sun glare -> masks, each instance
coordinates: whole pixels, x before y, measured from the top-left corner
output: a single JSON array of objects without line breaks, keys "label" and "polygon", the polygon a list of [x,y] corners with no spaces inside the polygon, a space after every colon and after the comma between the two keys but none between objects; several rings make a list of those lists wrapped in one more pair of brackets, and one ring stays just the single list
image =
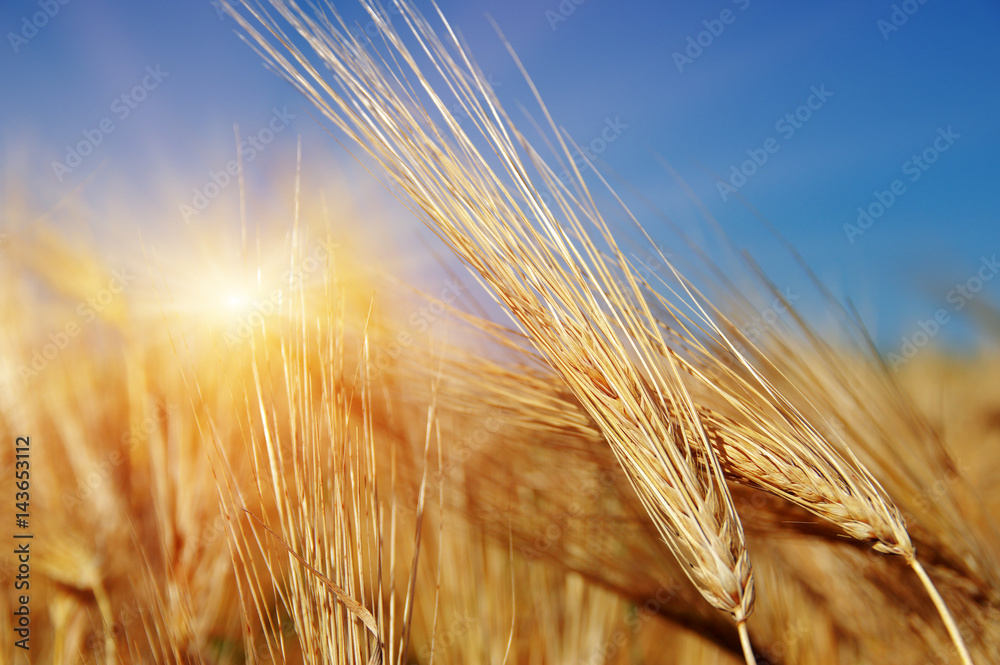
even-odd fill
[{"label": "sun glare", "polygon": [[250,302],[250,296],[244,292],[231,292],[225,299],[226,304],[230,310],[243,310]]}]

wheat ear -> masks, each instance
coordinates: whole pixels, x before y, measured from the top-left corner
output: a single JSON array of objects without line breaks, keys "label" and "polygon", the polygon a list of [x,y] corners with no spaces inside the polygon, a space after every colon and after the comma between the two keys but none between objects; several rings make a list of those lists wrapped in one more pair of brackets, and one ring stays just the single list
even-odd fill
[{"label": "wheat ear", "polygon": [[[741,526],[716,456],[707,442],[694,406],[681,381],[678,366],[654,364],[652,350],[634,330],[649,327],[648,314],[619,307],[627,301],[584,229],[583,220],[600,222],[595,210],[557,191],[558,206],[580,243],[576,245],[542,197],[516,144],[528,151],[534,167],[543,169],[542,180],[552,184],[554,177],[527,147],[495,99],[482,72],[472,64],[447,24],[443,24],[457,50],[457,61],[411,4],[401,2],[396,5],[435,70],[467,110],[483,140],[489,144],[507,177],[503,179],[458,124],[380,8],[363,3],[393,56],[377,60],[348,31],[338,16],[339,29],[328,18],[312,19],[291,3],[271,2],[271,6],[306,39],[327,66],[338,93],[268,17],[244,4],[249,13],[268,28],[267,38],[235,11],[236,19],[271,61],[341,129],[356,140],[376,159],[414,205],[414,211],[476,271],[596,420],[668,547],[686,566],[688,575],[710,604],[729,613],[741,627],[753,609],[752,573]],[[411,84],[416,83],[442,117],[433,118]],[[672,411],[690,423],[686,427],[666,416]],[[754,660],[748,645],[744,648],[749,662]]]}]

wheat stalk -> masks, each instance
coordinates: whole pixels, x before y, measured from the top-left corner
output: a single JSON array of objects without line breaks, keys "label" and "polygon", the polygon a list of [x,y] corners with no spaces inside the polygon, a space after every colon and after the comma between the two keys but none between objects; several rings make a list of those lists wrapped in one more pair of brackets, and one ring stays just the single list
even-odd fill
[{"label": "wheat stalk", "polygon": [[[713,445],[729,479],[774,494],[803,508],[834,525],[853,538],[862,541],[875,541],[875,550],[901,556],[914,571],[928,593],[964,663],[972,659],[950,611],[919,560],[898,508],[862,463],[847,450],[847,459],[745,358],[740,356],[747,373],[742,375],[707,350],[693,334],[684,338],[694,360],[683,360],[671,349],[663,347],[663,354],[673,358],[712,393],[695,407],[709,442]],[[476,389],[520,412],[522,421],[544,423],[546,428],[561,420],[577,428],[582,420],[573,414],[578,406],[560,400],[551,381],[524,382],[525,372],[511,374],[509,370],[484,361],[470,361],[452,373],[472,377],[491,377],[491,380],[471,380]],[[502,333],[468,316],[470,322],[507,346],[524,353]],[[738,417],[727,416],[705,404],[711,396]],[[518,383],[517,390],[503,384],[504,374]],[[684,329],[679,313],[674,320],[675,329]],[[686,424],[685,420],[670,412],[669,417]],[[539,412],[540,405],[549,405],[544,413]],[[717,329],[724,343],[730,341]]]},{"label": "wheat stalk", "polygon": [[454,60],[425,20],[407,3],[397,5],[434,67],[468,109],[513,183],[502,181],[450,115],[398,35],[375,6],[364,4],[394,54],[444,117],[444,129],[431,120],[406,82],[406,74],[387,71],[387,61],[375,61],[340,23],[340,30],[324,17],[318,21],[300,12],[294,3],[273,2],[272,7],[311,43],[345,93],[336,93],[262,12],[246,7],[285,48],[280,50],[237,12],[232,13],[277,67],[341,128],[367,149],[414,202],[418,212],[493,289],[601,428],[663,538],[708,602],[734,616],[748,662],[754,661],[745,624],[753,605],[752,573],[739,522],[715,454],[707,442],[695,408],[680,378],[677,364],[655,365],[653,349],[634,331],[650,327],[649,315],[619,306],[627,300],[584,230],[581,218],[595,220],[594,212],[560,195],[560,205],[581,245],[577,246],[539,196],[511,135],[526,146],[488,89],[481,72],[459,51],[464,67]]}]

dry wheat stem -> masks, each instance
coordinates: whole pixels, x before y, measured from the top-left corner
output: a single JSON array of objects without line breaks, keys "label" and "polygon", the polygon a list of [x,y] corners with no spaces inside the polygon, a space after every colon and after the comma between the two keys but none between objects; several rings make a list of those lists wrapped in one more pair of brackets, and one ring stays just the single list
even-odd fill
[{"label": "dry wheat stem", "polygon": [[[739,454],[726,457],[732,476],[788,499],[837,524],[854,538],[877,541],[875,548],[914,560],[914,551],[899,511],[873,476],[845,445],[838,450],[735,346],[701,304],[704,300],[662,255],[681,287],[670,292],[691,307],[691,318],[657,295],[673,319],[667,325],[653,316],[643,295],[649,287],[619,249],[584,184],[566,142],[539,99],[541,109],[576,177],[572,194],[513,125],[447,22],[441,16],[453,53],[409,2],[396,3],[401,15],[447,90],[455,96],[500,165],[495,168],[456,121],[378,5],[362,1],[392,56],[375,60],[333,11],[339,28],[324,16],[313,20],[294,3],[275,0],[270,5],[305,39],[329,68],[337,92],[262,10],[243,5],[269,34],[263,34],[234,9],[232,15],[259,46],[264,56],[346,133],[360,143],[414,203],[414,211],[475,270],[596,422],[665,542],[678,557],[690,565],[689,576],[710,603],[733,614],[743,633],[753,600],[752,574],[740,526],[709,431],[715,427]],[[685,377],[694,377],[699,387],[710,387],[740,418],[711,420],[695,402]],[[700,341],[705,333],[739,360],[741,374],[727,367]],[[967,653],[936,593],[931,593],[960,652]],[[593,225],[612,252],[608,263],[584,226]],[[681,340],[691,359],[683,358],[667,344],[664,333]],[[539,182],[553,192],[555,210],[541,200]],[[443,120],[434,120],[423,101],[426,97]]]},{"label": "dry wheat stem", "polygon": [[[743,420],[760,427],[743,425],[702,405],[696,406],[709,439],[723,461],[729,478],[745,485],[765,490],[793,502],[837,526],[858,540],[877,540],[877,549],[902,556],[918,573],[964,663],[969,660],[967,647],[940,595],[915,558],[915,551],[892,503],[859,461],[854,458],[854,466],[848,464],[808,426],[788,432],[781,428],[781,420],[752,405],[761,403],[760,392],[751,400],[735,400],[731,393],[718,389],[719,393],[746,416]],[[524,371],[511,370],[477,359],[463,363],[454,360],[452,375],[470,377],[476,391],[491,394],[498,403],[523,406],[529,412],[553,398],[553,383],[545,381],[526,384]],[[528,352],[510,340],[510,331],[499,330],[470,316],[464,316],[467,322],[521,355]],[[559,407],[535,418],[537,422],[550,423],[552,413],[565,413],[576,405],[565,403]],[[817,436],[813,445],[799,443],[801,429]],[[720,363],[728,374],[704,381],[719,387],[732,372]],[[511,379],[517,387],[508,389],[503,386],[503,378]],[[806,421],[794,411],[792,424]],[[692,375],[701,373],[689,364],[684,364]],[[788,442],[785,448],[779,448],[780,442]],[[748,381],[737,377],[745,387]],[[450,357],[460,357],[456,350]],[[670,415],[679,422],[688,422]]]},{"label": "dry wheat stem", "polygon": [[918,576],[930,596],[942,619],[950,636],[958,651],[964,665],[972,665],[973,661],[959,629],[951,612],[941,596],[938,590],[922,566],[916,558],[909,558],[908,563]]},{"label": "dry wheat stem", "polygon": [[[422,217],[481,275],[597,421],[667,545],[687,565],[688,574],[709,602],[743,622],[753,608],[752,575],[739,521],[713,449],[706,442],[694,405],[680,380],[678,367],[654,365],[651,349],[628,331],[651,325],[641,323],[644,313],[615,307],[625,301],[593,244],[589,243],[577,213],[600,223],[595,211],[575,206],[560,194],[559,203],[575,234],[586,240],[577,247],[538,195],[516,148],[524,143],[488,89],[481,73],[459,49],[465,69],[454,61],[427,23],[407,3],[397,5],[431,63],[468,108],[514,186],[513,192],[495,173],[467,135],[459,128],[392,27],[373,5],[364,5],[394,52],[445,118],[447,140],[405,84],[384,69],[352,38],[328,24],[323,29],[297,11],[294,3],[271,5],[313,45],[346,93],[340,97],[270,23],[265,24],[293,55],[294,66],[241,16],[242,27],[261,44],[263,50],[338,126],[361,143],[415,202]],[[684,428],[664,417],[671,408],[691,423]]]},{"label": "dry wheat stem", "polygon": [[[824,455],[812,455],[806,460],[794,453],[803,449],[807,455],[811,449],[800,445],[796,438],[771,425],[775,421],[759,411],[747,410],[747,421],[769,427],[763,435],[757,427],[744,425],[701,404],[697,408],[710,441],[715,448],[729,478],[744,485],[764,490],[793,502],[835,525],[859,540],[877,540],[877,547],[888,553],[899,554],[918,574],[964,663],[971,662],[967,648],[951,614],[936,588],[915,557],[915,549],[904,531],[891,542],[904,543],[905,547],[888,547],[886,538],[878,538],[876,529],[887,521],[879,519],[881,512],[873,509],[856,484],[836,474],[836,469],[823,474],[828,459],[839,459],[835,451],[827,447]],[[468,378],[474,391],[511,408],[520,407],[520,422],[540,422],[550,426],[553,413],[596,437],[598,433],[589,428],[586,420],[572,414],[579,412],[575,404],[562,399],[550,380],[526,381],[531,372],[527,367],[511,370],[483,359],[475,358],[460,362],[458,353],[452,353],[454,368],[450,375]],[[510,342],[508,335],[484,325],[479,327],[522,355],[525,350]],[[788,440],[791,454],[783,455],[777,444]],[[841,460],[836,467],[849,470],[847,463]],[[735,402],[736,407],[757,402]],[[876,485],[868,491],[882,493]],[[472,324],[477,325],[474,317],[467,317]],[[887,524],[897,528],[900,521]]]},{"label": "dry wheat stem", "polygon": [[[875,550],[900,555],[915,570],[937,609],[964,664],[971,665],[971,657],[949,609],[919,563],[899,510],[876,479],[846,445],[841,446],[848,458],[843,458],[797,408],[774,387],[724,333],[721,326],[732,324],[716,309],[719,325],[701,306],[709,300],[694,292],[661,253],[695,306],[699,318],[715,335],[716,341],[734,355],[749,376],[747,380],[703,347],[708,367],[717,370],[705,384],[716,388],[717,394],[745,416],[741,421],[751,427],[727,420],[720,422],[710,416],[705,420],[716,425],[724,440],[743,455],[746,465],[733,464],[736,479],[783,497],[834,523],[859,540],[877,540]],[[721,389],[727,382],[738,387]],[[683,327],[679,316],[675,315],[673,320]],[[678,311],[661,299],[672,312]],[[700,372],[691,366],[692,374]],[[746,441],[748,430],[753,432]],[[738,445],[742,438],[746,445]]]}]

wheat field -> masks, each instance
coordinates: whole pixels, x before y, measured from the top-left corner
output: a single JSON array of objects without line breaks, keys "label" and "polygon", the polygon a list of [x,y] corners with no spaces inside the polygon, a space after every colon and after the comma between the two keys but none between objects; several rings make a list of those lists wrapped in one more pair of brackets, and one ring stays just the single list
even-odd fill
[{"label": "wheat field", "polygon": [[[984,347],[967,356],[928,348],[897,372],[880,356],[856,315],[815,280],[830,321],[821,325],[802,315],[749,257],[726,273],[694,243],[663,251],[595,167],[585,178],[573,158],[573,144],[537,96],[539,123],[514,121],[445,15],[425,16],[406,1],[395,5],[403,21],[389,22],[382,6],[363,0],[379,36],[362,42],[327,4],[322,9],[273,0],[223,4],[253,51],[296,88],[413,216],[437,236],[454,257],[402,256],[432,267],[435,287],[411,288],[402,268],[376,260],[380,240],[361,226],[371,207],[347,187],[335,203],[303,189],[301,166],[266,193],[248,191],[236,232],[202,237],[202,252],[229,257],[234,276],[193,284],[178,256],[145,245],[138,262],[55,227],[26,201],[7,200],[4,217],[21,231],[3,236],[0,402],[5,479],[30,479],[30,511],[4,501],[0,516],[9,524],[30,513],[30,570],[16,548],[0,557],[4,622],[0,661],[14,663],[559,663],[984,664],[1000,662],[1000,382],[1000,355]],[[763,302],[777,302],[790,314],[758,336],[743,327]],[[282,199],[283,215],[264,229],[247,221],[264,194]]]}]

